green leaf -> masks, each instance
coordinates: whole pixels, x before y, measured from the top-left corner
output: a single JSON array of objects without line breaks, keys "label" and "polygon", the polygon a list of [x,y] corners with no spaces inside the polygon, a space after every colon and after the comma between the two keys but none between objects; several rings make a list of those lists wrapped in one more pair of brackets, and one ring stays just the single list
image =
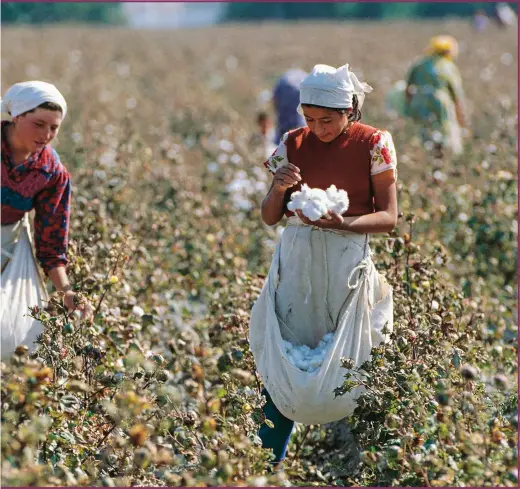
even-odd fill
[{"label": "green leaf", "polygon": [[154,323],[154,319],[153,315],[149,314],[144,314],[141,318],[141,322],[143,326],[147,326],[155,324]]}]

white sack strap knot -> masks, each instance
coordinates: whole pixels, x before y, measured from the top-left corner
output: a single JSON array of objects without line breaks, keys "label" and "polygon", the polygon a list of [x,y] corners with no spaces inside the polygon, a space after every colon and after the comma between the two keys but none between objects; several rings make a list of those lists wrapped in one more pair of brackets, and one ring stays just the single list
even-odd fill
[{"label": "white sack strap knot", "polygon": [[[369,260],[365,258],[355,267],[354,267],[349,275],[347,282],[349,289],[355,289],[359,286],[361,279],[364,279],[368,277]],[[362,271],[362,274],[357,278],[356,282],[352,286],[351,281],[354,276],[358,271]]]}]

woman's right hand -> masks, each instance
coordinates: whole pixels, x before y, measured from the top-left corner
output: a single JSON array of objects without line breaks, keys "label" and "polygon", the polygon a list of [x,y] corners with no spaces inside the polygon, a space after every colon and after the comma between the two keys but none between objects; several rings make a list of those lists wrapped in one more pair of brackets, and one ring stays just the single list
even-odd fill
[{"label": "woman's right hand", "polygon": [[289,163],[288,165],[278,168],[274,176],[273,181],[273,189],[280,191],[285,191],[291,187],[298,184],[301,180],[300,171],[298,167]]}]

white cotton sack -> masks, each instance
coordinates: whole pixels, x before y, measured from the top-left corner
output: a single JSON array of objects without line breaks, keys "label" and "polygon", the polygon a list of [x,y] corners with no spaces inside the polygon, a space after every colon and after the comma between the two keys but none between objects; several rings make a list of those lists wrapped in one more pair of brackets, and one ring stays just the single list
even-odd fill
[{"label": "white cotton sack", "polygon": [[[36,306],[43,308],[44,304],[48,299],[48,295],[41,281],[37,264],[34,258],[31,246],[31,238],[28,228],[28,222],[25,218],[11,258],[1,275],[1,301],[2,305],[0,317],[1,342],[1,357],[3,362],[12,356],[17,346],[25,344],[32,350],[37,346],[33,343],[44,330],[41,322],[29,316],[29,308]],[[9,228],[1,230],[3,238],[8,234]]]}]

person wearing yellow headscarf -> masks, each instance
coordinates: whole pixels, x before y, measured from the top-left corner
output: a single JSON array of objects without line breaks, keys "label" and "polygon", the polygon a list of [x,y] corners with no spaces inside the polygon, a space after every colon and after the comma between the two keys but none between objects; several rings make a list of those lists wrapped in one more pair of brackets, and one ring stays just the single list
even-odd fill
[{"label": "person wearing yellow headscarf", "polygon": [[432,38],[427,46],[425,56],[412,65],[408,73],[406,93],[407,105],[407,114],[420,126],[422,139],[426,147],[434,150],[437,156],[442,156],[443,150],[448,149],[454,154],[460,154],[462,150],[462,134],[466,124],[464,110],[464,95],[460,73],[454,61],[458,55],[458,44],[455,38],[445,35],[440,35]]}]

